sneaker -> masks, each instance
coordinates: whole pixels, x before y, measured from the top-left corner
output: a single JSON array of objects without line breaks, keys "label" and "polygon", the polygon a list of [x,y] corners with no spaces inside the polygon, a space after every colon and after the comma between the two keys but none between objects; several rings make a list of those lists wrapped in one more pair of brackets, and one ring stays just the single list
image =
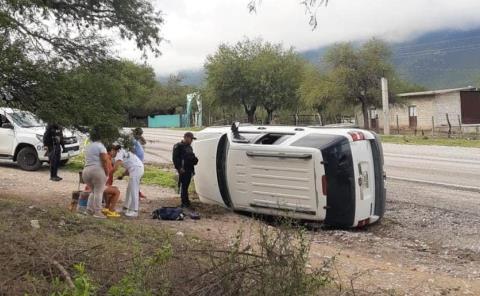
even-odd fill
[{"label": "sneaker", "polygon": [[100,211],[105,215],[106,215],[111,211],[107,208],[104,208]]},{"label": "sneaker", "polygon": [[53,181],[57,182],[63,180],[62,178],[58,177],[51,177],[50,180]]},{"label": "sneaker", "polygon": [[138,212],[135,211],[127,210],[124,215],[127,217],[131,218],[135,218],[138,217]]}]

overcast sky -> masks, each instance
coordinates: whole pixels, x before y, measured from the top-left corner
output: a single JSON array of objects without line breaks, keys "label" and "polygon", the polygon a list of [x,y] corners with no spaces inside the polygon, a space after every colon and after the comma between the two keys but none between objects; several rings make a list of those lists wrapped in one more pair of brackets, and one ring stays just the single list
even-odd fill
[{"label": "overcast sky", "polygon": [[[158,75],[175,73],[182,70],[197,69],[203,66],[207,55],[214,53],[220,43],[233,43],[246,37],[253,38],[260,37],[267,41],[283,43],[287,47],[292,46],[301,51],[320,47],[340,41],[360,41],[375,36],[394,42],[404,41],[428,32],[445,29],[469,29],[480,27],[480,0],[329,0],[328,6],[320,8],[317,13],[318,25],[317,29],[312,31],[303,7],[299,4],[300,0],[263,0],[255,13],[249,13],[247,7],[249,0],[154,0],[156,7],[164,13],[165,23],[161,34],[170,41],[161,45],[162,56],[155,58],[150,56],[147,62],[152,65]],[[132,44],[122,43],[117,47],[120,56],[132,59],[139,60],[140,55]]]}]

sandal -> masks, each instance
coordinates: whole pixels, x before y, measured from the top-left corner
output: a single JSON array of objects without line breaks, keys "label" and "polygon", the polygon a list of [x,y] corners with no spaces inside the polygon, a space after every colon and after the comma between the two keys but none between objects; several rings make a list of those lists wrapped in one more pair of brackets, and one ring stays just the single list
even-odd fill
[{"label": "sandal", "polygon": [[110,211],[106,214],[107,218],[118,218],[122,216],[118,213],[114,211]]}]

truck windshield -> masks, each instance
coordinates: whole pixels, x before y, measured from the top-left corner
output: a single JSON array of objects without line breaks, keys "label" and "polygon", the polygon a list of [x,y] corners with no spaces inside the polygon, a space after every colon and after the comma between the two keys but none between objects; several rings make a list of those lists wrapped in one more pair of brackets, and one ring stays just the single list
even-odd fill
[{"label": "truck windshield", "polygon": [[24,128],[37,127],[41,127],[46,125],[39,119],[36,116],[29,112],[23,111],[17,111],[19,112],[14,112],[9,114],[16,125],[18,125]]}]

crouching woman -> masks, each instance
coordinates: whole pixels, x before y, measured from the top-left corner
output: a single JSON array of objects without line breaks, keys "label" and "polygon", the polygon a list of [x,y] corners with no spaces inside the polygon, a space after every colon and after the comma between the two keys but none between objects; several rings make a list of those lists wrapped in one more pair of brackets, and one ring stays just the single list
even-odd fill
[{"label": "crouching woman", "polygon": [[133,218],[138,217],[139,203],[140,181],[143,176],[144,172],[144,167],[143,163],[135,154],[130,152],[123,149],[119,146],[116,146],[114,149],[113,155],[115,159],[114,172],[117,171],[120,166],[123,166],[125,169],[123,176],[128,175],[129,179],[127,190],[123,207],[125,216]]}]

